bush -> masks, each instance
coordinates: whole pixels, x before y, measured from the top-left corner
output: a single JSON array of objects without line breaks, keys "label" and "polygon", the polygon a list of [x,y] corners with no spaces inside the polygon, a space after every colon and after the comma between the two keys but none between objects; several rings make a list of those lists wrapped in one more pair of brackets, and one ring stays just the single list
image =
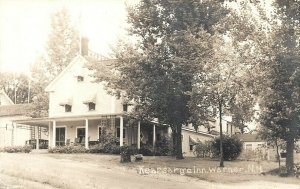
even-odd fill
[{"label": "bush", "polygon": [[258,148],[254,150],[243,150],[240,155],[239,158],[239,159],[244,160],[252,160],[256,161],[263,160],[267,160],[267,149],[265,148]]},{"label": "bush", "polygon": [[2,148],[2,150],[1,151],[9,153],[28,153],[32,151],[32,147],[30,145],[27,145],[23,146],[10,146]]},{"label": "bush", "polygon": [[58,147],[50,148],[49,147],[48,152],[51,153],[65,153],[69,154],[74,153],[86,153],[90,150],[87,150],[85,147],[81,146],[56,146]]},{"label": "bush", "polygon": [[193,153],[198,157],[202,157],[203,158],[207,157],[211,157],[213,153],[212,150],[212,145],[213,141],[207,141],[203,142],[199,141],[199,143],[195,145]]},{"label": "bush", "polygon": [[154,154],[153,150],[153,146],[151,145],[141,145],[141,147],[138,151],[139,154],[143,154],[145,156],[153,156]]},{"label": "bush", "polygon": [[132,149],[131,149],[127,146],[123,146],[120,148],[121,162],[122,163],[131,162]]},{"label": "bush", "polygon": [[[240,154],[242,150],[242,144],[240,140],[236,137],[232,137],[224,136],[223,139],[223,148],[224,160],[230,161],[233,160],[237,159],[237,158]],[[215,138],[215,139],[212,143],[212,151],[215,156],[220,157],[220,138]]]},{"label": "bush", "polygon": [[173,149],[172,147],[172,143],[171,139],[167,137],[163,137],[162,139],[156,142],[156,146],[155,148],[154,155],[159,156],[166,156],[171,155]]},{"label": "bush", "polygon": [[118,138],[114,136],[113,131],[107,128],[103,127],[101,135],[99,139],[99,141],[100,143],[91,147],[90,148],[90,153],[103,153],[116,154],[120,154],[120,150]]}]

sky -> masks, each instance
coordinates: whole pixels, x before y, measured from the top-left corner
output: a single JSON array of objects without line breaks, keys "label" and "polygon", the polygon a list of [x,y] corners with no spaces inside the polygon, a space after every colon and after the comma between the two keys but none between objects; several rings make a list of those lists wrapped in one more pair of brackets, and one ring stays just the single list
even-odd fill
[{"label": "sky", "polygon": [[103,55],[108,55],[111,51],[111,47],[116,43],[119,38],[121,39],[126,36],[126,4],[134,4],[139,0],[0,0],[0,72],[18,72],[29,73],[30,64],[34,63],[40,55],[44,54],[50,27],[50,18],[51,14],[60,8],[65,7],[70,11],[74,24],[81,24],[81,33],[89,38],[89,49]]}]

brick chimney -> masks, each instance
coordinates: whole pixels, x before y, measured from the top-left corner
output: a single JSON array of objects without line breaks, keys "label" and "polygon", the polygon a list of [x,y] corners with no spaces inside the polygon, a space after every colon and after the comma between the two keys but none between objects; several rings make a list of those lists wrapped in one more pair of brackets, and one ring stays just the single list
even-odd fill
[{"label": "brick chimney", "polygon": [[88,54],[88,45],[89,41],[87,37],[82,37],[81,40],[81,55],[83,56],[87,56]]}]

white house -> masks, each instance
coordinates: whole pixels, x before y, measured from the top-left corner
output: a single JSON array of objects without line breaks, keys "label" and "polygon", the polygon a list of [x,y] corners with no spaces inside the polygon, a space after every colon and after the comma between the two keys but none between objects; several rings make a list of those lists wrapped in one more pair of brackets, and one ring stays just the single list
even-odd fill
[{"label": "white house", "polygon": [[[24,124],[34,126],[47,128],[49,132],[48,138],[50,147],[62,145],[69,145],[77,143],[83,144],[86,148],[98,142],[100,136],[103,128],[108,128],[114,132],[115,136],[119,138],[120,146],[127,145],[134,145],[140,148],[141,144],[148,144],[155,145],[156,141],[161,139],[163,136],[170,135],[170,128],[157,122],[140,122],[142,121],[129,122],[132,118],[127,116],[131,107],[120,99],[108,94],[103,83],[94,83],[90,71],[85,66],[91,58],[88,54],[88,50],[82,50],[83,54],[76,57],[69,64],[45,89],[49,94],[49,117],[45,118],[25,119],[16,121],[17,124]],[[193,141],[211,139],[215,136],[208,131],[196,131],[190,126],[185,126],[182,131],[183,143],[183,152],[187,155],[193,155],[192,151]],[[105,64],[115,60],[98,60],[99,64]]]},{"label": "white house", "polygon": [[30,139],[31,135],[31,130],[27,127],[17,126],[12,122],[15,120],[19,119],[23,119],[30,118],[26,115],[30,112],[31,108],[28,104],[14,104],[10,98],[8,96],[2,89],[0,92],[0,147],[21,145],[25,145],[25,142]]}]

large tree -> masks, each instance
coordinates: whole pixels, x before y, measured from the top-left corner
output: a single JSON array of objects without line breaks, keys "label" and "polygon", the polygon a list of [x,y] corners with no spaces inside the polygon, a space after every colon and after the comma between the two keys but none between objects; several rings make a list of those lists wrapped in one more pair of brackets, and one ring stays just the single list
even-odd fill
[{"label": "large tree", "polygon": [[51,24],[50,31],[46,48],[46,54],[40,57],[38,57],[36,63],[33,65],[31,70],[32,74],[32,94],[33,98],[34,112],[32,112],[32,117],[43,117],[48,115],[48,105],[49,101],[47,93],[44,90],[47,85],[69,64],[74,57],[80,53],[79,50],[80,41],[79,37],[79,33],[75,26],[72,23],[71,17],[69,12],[66,8],[62,8],[51,15]]},{"label": "large tree", "polygon": [[274,4],[274,11],[275,13],[269,22],[271,25],[271,29],[265,39],[260,40],[262,41],[266,41],[263,46],[261,44],[261,52],[264,57],[261,61],[258,72],[259,74],[259,80],[262,81],[261,85],[263,90],[260,94],[261,98],[261,102],[260,102],[262,109],[260,118],[263,129],[262,132],[269,132],[276,138],[283,139],[286,143],[287,151],[286,166],[288,174],[292,174],[294,161],[293,157],[294,148],[294,144],[299,137],[300,121],[300,66],[300,53],[299,49],[300,29],[299,20],[300,9],[299,11],[300,1],[287,0],[285,1],[276,1]]},{"label": "large tree", "polygon": [[[254,51],[250,48],[253,44],[252,35],[257,30],[255,26],[257,24],[257,20],[251,18],[251,14],[249,14],[249,4],[243,4],[239,9],[239,11],[232,10],[230,14],[224,18],[223,22],[218,24],[214,29],[214,38],[213,43],[214,53],[209,62],[208,60],[200,73],[194,79],[193,93],[192,94],[193,98],[190,104],[193,110],[193,115],[192,119],[196,122],[195,126],[203,124],[203,122],[208,121],[211,116],[217,116],[220,129],[220,166],[224,167],[223,154],[223,126],[222,124],[224,115],[231,115],[233,118],[233,123],[242,129],[245,125],[245,122],[250,121],[253,116],[253,109],[255,102],[255,94],[256,90],[252,87],[254,84],[251,72],[253,63]],[[213,109],[217,109],[218,115],[214,115]]]},{"label": "large tree", "polygon": [[112,89],[113,93],[117,95],[123,94],[129,99],[135,101],[135,108],[132,114],[137,118],[151,121],[157,117],[160,123],[168,124],[172,129],[175,153],[177,159],[183,159],[182,152],[181,129],[183,124],[187,124],[191,116],[191,110],[188,104],[191,99],[192,83],[194,76],[202,69],[202,65],[210,58],[213,52],[212,43],[213,28],[227,13],[220,3],[215,1],[166,1],[154,0],[156,1],[143,0],[136,6],[128,9],[128,21],[131,26],[129,30],[130,34],[139,40],[134,44],[127,44],[123,42],[116,51],[116,56],[117,60],[111,65],[111,69],[107,69],[108,73],[103,74],[103,68],[95,63],[91,68],[96,70],[95,76],[98,81],[107,81],[108,88]]}]

